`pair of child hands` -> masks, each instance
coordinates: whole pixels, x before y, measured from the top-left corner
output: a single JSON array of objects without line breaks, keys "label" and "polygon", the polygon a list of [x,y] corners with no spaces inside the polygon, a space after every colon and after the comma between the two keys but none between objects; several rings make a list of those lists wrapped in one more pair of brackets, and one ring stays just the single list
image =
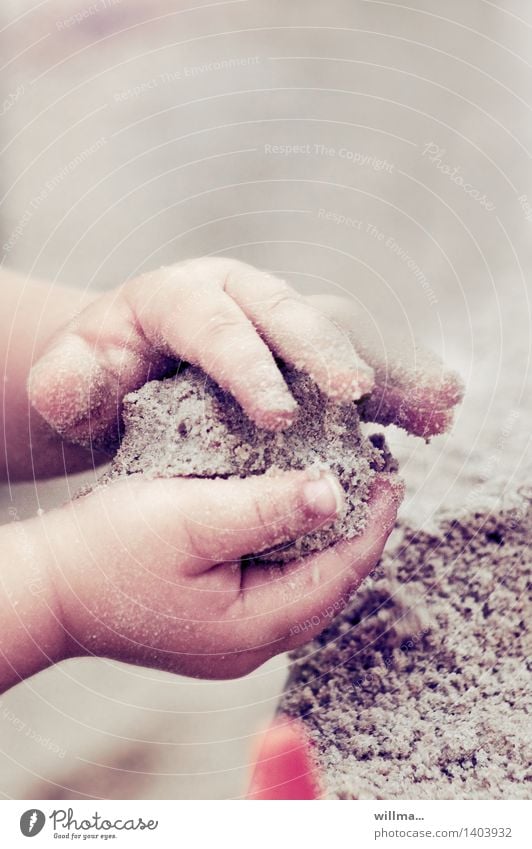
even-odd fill
[{"label": "pair of child hands", "polygon": [[[0,662],[0,683],[4,688],[63,658],[84,655],[104,656],[199,677],[228,678],[243,675],[276,654],[296,647],[326,626],[319,612],[350,595],[377,563],[395,521],[403,487],[390,476],[377,476],[373,487],[368,524],[362,536],[281,568],[242,564],[241,557],[281,539],[291,540],[333,520],[342,506],[342,490],[330,474],[315,477],[300,471],[244,479],[216,480],[185,479],[147,480],[137,475],[103,487],[56,510],[4,530],[3,621]],[[276,431],[288,427],[298,412],[276,364],[274,355],[310,374],[325,394],[342,403],[372,395],[361,409],[369,420],[397,424],[424,438],[445,431],[462,390],[456,377],[433,363],[400,368],[363,339],[357,352],[345,327],[350,311],[348,302],[305,299],[283,281],[235,260],[204,258],[146,274],[90,301],[80,312],[56,330],[32,365],[28,381],[31,451],[36,457],[41,445],[75,443],[62,453],[77,468],[91,465],[119,436],[121,398],[148,380],[163,376],[177,360],[196,362],[239,401],[246,413],[259,425]],[[296,629],[293,625],[310,619],[313,629]]]}]

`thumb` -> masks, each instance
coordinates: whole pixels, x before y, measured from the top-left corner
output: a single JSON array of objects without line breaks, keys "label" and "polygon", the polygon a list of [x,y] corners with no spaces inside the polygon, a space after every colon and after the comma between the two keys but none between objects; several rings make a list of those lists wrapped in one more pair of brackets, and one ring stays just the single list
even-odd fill
[{"label": "thumb", "polygon": [[215,563],[240,558],[252,552],[259,552],[280,544],[289,542],[334,520],[344,506],[344,494],[336,478],[330,472],[321,472],[317,477],[315,469],[254,476],[243,479],[183,479],[173,482],[178,488],[182,497],[177,499],[172,494],[172,511],[178,510],[190,551],[194,561],[194,571],[202,571]]}]

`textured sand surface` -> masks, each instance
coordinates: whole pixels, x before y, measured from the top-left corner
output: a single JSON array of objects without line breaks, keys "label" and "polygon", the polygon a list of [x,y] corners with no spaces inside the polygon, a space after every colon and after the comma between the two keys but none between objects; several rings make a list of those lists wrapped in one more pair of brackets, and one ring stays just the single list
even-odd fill
[{"label": "textured sand surface", "polygon": [[300,651],[296,658],[282,708],[291,715],[303,716],[325,776],[326,793],[334,798],[411,799],[530,798],[532,771],[530,657],[531,642],[525,626],[530,613],[532,489],[528,488],[497,509],[444,519],[437,534],[416,532],[407,526],[401,527],[394,549],[387,552],[372,579],[365,583],[351,604],[320,637]]},{"label": "textured sand surface", "polygon": [[325,468],[337,475],[346,495],[345,511],[333,525],[261,554],[261,560],[284,562],[327,547],[340,539],[351,539],[363,530],[367,516],[367,500],[375,471],[395,471],[397,466],[387,451],[383,437],[379,435],[369,439],[360,431],[357,407],[354,403],[341,405],[328,401],[310,378],[290,368],[282,367],[285,380],[298,404],[298,415],[294,424],[284,432],[274,433],[257,428],[247,417],[232,396],[222,390],[200,368],[189,368],[166,381],[152,381],[125,398],[123,415],[125,431],[120,448],[111,466],[110,478],[141,472],[152,477],[192,476],[199,477],[241,477],[264,473],[275,474],[277,470],[316,468],[316,473]]}]

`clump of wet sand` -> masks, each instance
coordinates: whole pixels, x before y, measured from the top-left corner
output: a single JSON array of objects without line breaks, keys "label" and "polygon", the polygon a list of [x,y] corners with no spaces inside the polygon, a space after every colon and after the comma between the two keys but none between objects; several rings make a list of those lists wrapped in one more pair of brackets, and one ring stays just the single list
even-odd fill
[{"label": "clump of wet sand", "polygon": [[380,565],[327,630],[294,655],[291,676],[282,704],[282,712],[304,720],[324,777],[324,794],[339,799],[477,799],[529,798],[532,756],[530,737],[530,642],[527,623],[530,613],[530,539],[532,531],[532,490],[528,488],[505,498],[504,504],[442,519],[437,533],[416,532],[407,526],[400,527],[394,548],[385,553]]},{"label": "clump of wet sand", "polygon": [[199,368],[191,366],[169,379],[150,382],[125,397],[123,408],[124,435],[109,474],[110,479],[138,473],[153,477],[193,476],[198,477],[242,477],[265,473],[273,475],[280,470],[315,468],[317,474],[326,468],[337,476],[345,492],[344,511],[332,525],[302,537],[285,546],[261,553],[261,560],[285,562],[325,548],[342,539],[349,539],[363,532],[367,517],[367,503],[375,473],[397,471],[397,465],[388,451],[382,435],[365,436],[360,429],[358,408],[355,403],[339,404],[328,399],[307,375],[282,365],[284,378],[298,405],[298,414],[293,424],[284,431],[276,433],[259,428],[247,417],[236,400],[222,389]]}]

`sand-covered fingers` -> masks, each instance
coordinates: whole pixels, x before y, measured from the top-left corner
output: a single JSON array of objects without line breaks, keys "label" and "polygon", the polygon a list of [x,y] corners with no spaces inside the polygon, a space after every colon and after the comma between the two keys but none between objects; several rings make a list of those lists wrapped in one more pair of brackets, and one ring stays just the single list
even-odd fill
[{"label": "sand-covered fingers", "polygon": [[284,281],[242,263],[234,263],[227,271],[224,290],[236,301],[277,355],[300,370],[309,374],[327,395],[339,401],[356,400],[371,391],[373,383],[372,368],[360,357],[348,335],[317,306],[312,304]]},{"label": "sand-covered fingers", "polygon": [[121,408],[124,395],[151,379],[163,376],[172,364],[185,360],[199,364],[222,386],[233,394],[250,417],[261,426],[272,429],[285,428],[292,423],[297,407],[276,364],[272,353],[244,312],[224,291],[224,270],[208,260],[198,260],[143,275],[96,299],[54,336],[47,351],[32,367],[28,384],[29,397],[33,406],[48,424],[65,438],[84,445],[103,446],[114,444],[121,424]]},{"label": "sand-covered fingers", "polygon": [[222,387],[230,392],[239,402],[249,417],[261,426],[273,429],[287,427],[292,423],[297,406],[284,381],[270,350],[246,315],[234,300],[225,293],[223,268],[206,260],[180,265],[158,272],[155,292],[150,298],[146,296],[144,279],[130,285],[127,290],[129,301],[144,334],[156,347],[161,348],[169,355],[199,365]]},{"label": "sand-covered fingers", "polygon": [[414,339],[398,339],[394,328],[386,327],[380,328],[359,312],[352,300],[340,296],[311,296],[308,301],[323,311],[349,334],[365,359],[374,369],[374,387],[372,393],[363,400],[360,406],[361,419],[385,425],[393,424],[417,436],[428,438],[445,432],[453,421],[454,409],[462,400],[464,391],[463,383],[459,375],[446,367],[439,357],[416,344]]},{"label": "sand-covered fingers", "polygon": [[333,521],[343,507],[344,494],[337,480],[329,472],[316,476],[314,471],[295,471],[268,475],[253,476],[243,479],[191,479],[161,483],[172,496],[174,521],[179,523],[183,554],[187,556],[187,568],[191,574],[205,572],[216,564],[236,561],[252,552],[259,552],[294,540]]},{"label": "sand-covered fingers", "polygon": [[249,566],[243,571],[241,606],[242,626],[245,621],[255,648],[259,644],[272,655],[290,649],[307,642],[327,627],[331,620],[348,604],[352,593],[378,562],[396,520],[398,508],[405,492],[401,479],[384,475],[376,477],[371,499],[368,523],[363,534],[351,541],[341,543],[321,553],[282,567]]},{"label": "sand-covered fingers", "polygon": [[104,447],[115,442],[120,427],[122,399],[126,393],[141,386],[148,380],[161,375],[168,367],[168,359],[149,344],[137,326],[134,316],[120,289],[98,298],[55,334],[46,351],[31,369],[28,382],[28,393],[31,404],[48,424],[63,437],[78,444]]},{"label": "sand-covered fingers", "polygon": [[361,402],[360,415],[362,420],[386,425],[393,424],[416,436],[427,439],[445,433],[451,426],[454,416],[454,408],[462,401],[464,391],[462,381],[456,373],[446,370],[440,362],[422,352],[418,358],[417,364],[407,371],[395,362],[388,364],[382,363],[375,368],[376,384],[373,394]]}]

